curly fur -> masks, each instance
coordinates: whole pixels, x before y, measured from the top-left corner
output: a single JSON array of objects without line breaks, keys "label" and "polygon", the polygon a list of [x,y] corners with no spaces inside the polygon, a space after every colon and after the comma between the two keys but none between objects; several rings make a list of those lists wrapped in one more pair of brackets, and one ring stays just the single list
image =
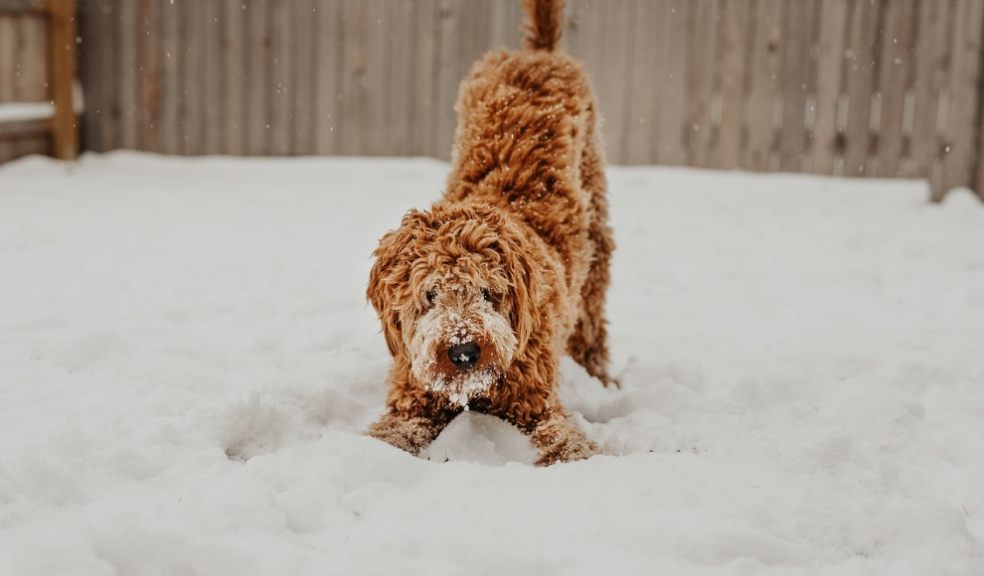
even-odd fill
[{"label": "curly fur", "polygon": [[[610,382],[604,306],[613,243],[607,221],[607,203],[596,107],[589,81],[576,61],[554,50],[559,36],[562,1],[524,0],[529,20],[526,51],[490,53],[477,63],[462,84],[456,109],[459,119],[453,152],[453,167],[444,196],[427,211],[410,211],[397,229],[385,234],[376,250],[366,295],[378,314],[393,362],[389,375],[388,410],[368,433],[414,454],[424,447],[463,409],[480,410],[508,420],[529,436],[540,452],[539,465],[590,457],[597,447],[572,423],[557,399],[558,360],[565,351],[606,385]],[[454,364],[453,345],[466,341],[478,344],[482,354],[471,369],[461,370]]]}]

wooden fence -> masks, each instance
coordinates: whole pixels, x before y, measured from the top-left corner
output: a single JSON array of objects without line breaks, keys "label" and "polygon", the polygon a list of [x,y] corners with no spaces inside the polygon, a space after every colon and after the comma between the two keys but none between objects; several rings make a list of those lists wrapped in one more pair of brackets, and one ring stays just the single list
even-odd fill
[{"label": "wooden fence", "polygon": [[[53,98],[47,82],[49,62],[47,58],[48,33],[44,14],[17,15],[12,13],[0,12],[0,103],[49,101]],[[29,154],[47,154],[51,152],[50,139],[42,129],[36,132],[23,134],[15,140],[0,137],[0,162]]]},{"label": "wooden fence", "polygon": [[[673,165],[862,176],[928,178],[937,195],[954,186],[984,187],[981,104],[984,0],[569,0],[565,49],[582,60],[593,78],[603,113],[607,154],[612,163]],[[173,154],[293,155],[346,154],[448,156],[454,125],[453,105],[458,83],[475,59],[489,47],[518,46],[519,0],[81,0],[82,75],[87,103],[83,126],[85,149],[133,148]]]}]

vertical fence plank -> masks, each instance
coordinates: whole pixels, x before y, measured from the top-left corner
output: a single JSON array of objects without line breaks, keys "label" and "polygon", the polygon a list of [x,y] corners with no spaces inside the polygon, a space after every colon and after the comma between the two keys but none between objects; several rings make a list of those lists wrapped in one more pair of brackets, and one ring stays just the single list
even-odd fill
[{"label": "vertical fence plank", "polygon": [[[119,48],[116,44],[117,36],[104,33],[100,41],[102,45],[97,65],[99,70],[99,76],[97,81],[100,85],[100,92],[103,96],[100,105],[102,112],[99,124],[100,139],[104,150],[110,150],[116,148],[119,144],[117,136],[120,116],[119,93],[115,85],[115,79],[118,68],[118,56]],[[118,14],[120,0],[101,0],[96,25],[102,31],[111,29]]]},{"label": "vertical fence plank", "polygon": [[457,22],[458,18],[457,9],[460,5],[450,0],[439,0],[437,9],[438,27],[437,31],[438,45],[437,49],[435,101],[436,105],[435,132],[432,147],[433,153],[440,158],[449,159],[455,124],[454,102],[456,98],[457,86],[460,79],[457,75],[458,55]]},{"label": "vertical fence plank", "polygon": [[138,147],[138,128],[139,124],[138,89],[137,85],[138,69],[137,50],[133,49],[137,44],[137,36],[140,25],[139,20],[139,3],[128,0],[119,3],[115,27],[118,44],[118,69],[116,89],[118,95],[119,111],[119,120],[117,145],[123,148],[132,149]]},{"label": "vertical fence plank", "polygon": [[603,51],[606,65],[593,69],[591,73],[598,78],[596,85],[604,114],[610,117],[603,128],[606,132],[605,144],[608,161],[619,164],[626,162],[623,148],[625,141],[621,136],[626,127],[626,105],[628,100],[625,88],[632,81],[627,78],[633,73],[635,54],[632,48],[632,34],[626,31],[632,27],[630,4],[624,2],[620,10],[595,10],[596,17],[604,19],[605,26],[601,38],[605,38],[606,42],[594,44],[591,49]]},{"label": "vertical fence plank", "polygon": [[881,106],[878,136],[876,152],[877,156],[874,163],[874,176],[887,177],[898,177],[903,151],[903,108],[910,84],[910,77],[912,46],[912,20],[915,14],[914,0],[896,0],[886,4],[881,33],[881,42],[879,90]]},{"label": "vertical fence plank", "polygon": [[946,48],[948,17],[949,10],[945,2],[923,0],[920,4],[915,50],[916,68],[913,83],[914,113],[910,153],[905,176],[921,175],[932,179],[934,172],[938,172],[938,115],[941,95],[946,82],[947,52]]},{"label": "vertical fence plank", "polygon": [[727,2],[723,3],[720,33],[722,40],[719,57],[720,66],[719,70],[722,102],[720,129],[718,143],[718,153],[715,164],[719,168],[734,169],[739,167],[742,141],[742,112],[744,100],[744,84],[746,72],[747,52],[750,22],[747,2]]},{"label": "vertical fence plank", "polygon": [[871,99],[873,91],[875,71],[874,61],[878,19],[878,5],[868,0],[854,0],[851,13],[847,54],[847,74],[846,78],[848,101],[845,149],[844,156],[844,176],[863,176],[866,172],[865,164],[869,153],[871,135],[870,128]]},{"label": "vertical fence plank", "polygon": [[848,0],[823,0],[821,6],[817,51],[817,88],[813,134],[813,152],[812,172],[820,174],[833,174],[837,152],[838,133],[837,129],[838,107],[841,91],[841,82],[844,60],[844,49],[846,22],[848,11]]},{"label": "vertical fence plank", "polygon": [[413,15],[411,0],[392,0],[386,3],[387,35],[386,41],[385,73],[387,82],[385,111],[388,140],[382,153],[389,155],[407,155],[411,153],[410,138],[410,119],[414,84],[412,74],[416,63],[414,59],[412,27]]},{"label": "vertical fence plank", "polygon": [[[14,101],[14,82],[16,49],[15,22],[14,17],[0,14],[0,103]],[[14,143],[0,139],[0,163],[16,157]]]},{"label": "vertical fence plank", "polygon": [[339,152],[343,154],[359,154],[365,147],[365,131],[367,111],[367,87],[366,83],[367,49],[367,19],[365,3],[359,0],[342,0],[341,10],[341,30],[344,30],[343,49],[343,64],[341,72],[341,88],[339,117],[345,120],[341,125]]},{"label": "vertical fence plank", "polygon": [[[138,132],[138,145],[141,150],[150,151],[158,151],[158,138],[160,115],[160,68],[159,51],[160,33],[158,25],[158,4],[156,0],[141,0],[138,9],[138,17],[139,21],[137,50],[139,78],[138,93],[139,121]],[[92,114],[91,104],[86,106],[86,119]],[[94,95],[87,94],[87,98],[93,99]]]},{"label": "vertical fence plank", "polygon": [[367,11],[367,44],[365,78],[367,88],[364,94],[366,101],[365,133],[363,135],[364,146],[359,150],[359,154],[376,155],[383,153],[389,135],[386,116],[387,88],[388,79],[386,73],[385,61],[387,39],[392,23],[388,17],[386,4],[393,0],[363,0]]},{"label": "vertical fence plank", "polygon": [[[669,0],[669,13],[666,19],[666,47],[664,51],[662,69],[663,75],[660,81],[663,85],[660,89],[661,100],[659,128],[656,142],[658,151],[656,157],[650,159],[668,165],[682,165],[686,163],[687,153],[686,141],[687,119],[686,85],[689,46],[690,0]],[[619,79],[613,79],[614,85],[620,85]]]},{"label": "vertical fence plank", "polygon": [[944,174],[941,193],[958,186],[973,186],[974,164],[977,155],[975,134],[979,128],[978,103],[980,84],[982,17],[984,13],[984,2],[977,0],[957,0],[956,6],[949,93],[950,94],[947,125],[948,143],[944,151]]},{"label": "vertical fence plank", "polygon": [[[48,51],[47,24],[45,19],[36,17],[22,18],[18,27],[20,34],[18,51],[19,69],[16,85],[18,101],[37,102],[50,100],[50,92],[48,82]],[[21,154],[47,154],[51,151],[49,134],[21,138],[19,145]]]},{"label": "vertical fence plank", "polygon": [[296,0],[291,5],[291,18],[292,38],[291,79],[290,84],[294,94],[291,99],[290,132],[290,153],[296,155],[311,155],[314,151],[315,99],[314,79],[317,72],[317,53],[316,30],[318,14],[317,6],[314,0]]},{"label": "vertical fence plank", "polygon": [[207,29],[205,8],[212,0],[197,1],[175,4],[181,8],[179,23],[180,27],[180,39],[182,86],[183,90],[179,96],[181,104],[179,108],[179,123],[181,127],[181,138],[180,149],[182,154],[189,155],[201,154],[204,137],[204,121],[203,100],[204,84],[201,80],[205,59],[205,36]]},{"label": "vertical fence plank", "polygon": [[223,102],[221,109],[221,124],[222,137],[220,142],[221,152],[239,156],[247,151],[246,142],[249,134],[246,121],[248,86],[248,70],[246,65],[247,31],[246,19],[248,10],[242,0],[225,0],[222,4],[221,48],[222,54],[221,91]]},{"label": "vertical fence plank", "polygon": [[[783,101],[779,167],[785,171],[799,171],[803,167],[806,139],[806,125],[805,120],[811,45],[815,4],[813,0],[806,1],[800,0],[796,2],[787,2],[783,71]],[[869,0],[857,0],[864,2]]]},{"label": "vertical fence plank", "polygon": [[102,81],[103,75],[101,71],[102,53],[109,50],[100,26],[102,17],[103,6],[101,2],[87,2],[82,5],[79,15],[82,35],[85,39],[80,48],[80,63],[83,91],[87,101],[86,111],[82,123],[82,135],[83,145],[87,150],[102,151],[108,149],[108,143],[104,144],[102,140],[103,135],[101,122],[106,111],[102,108],[107,96],[103,94],[104,85]]},{"label": "vertical fence plank", "polygon": [[317,4],[317,48],[316,117],[315,150],[317,154],[332,154],[338,151],[338,131],[339,113],[338,105],[340,91],[339,76],[343,53],[341,40],[342,36],[340,21],[339,4],[336,0],[319,0]]},{"label": "vertical fence plank", "polygon": [[278,1],[273,1],[268,3],[269,25],[269,39],[270,49],[268,57],[268,65],[269,83],[267,87],[270,111],[269,122],[269,143],[267,153],[277,156],[290,154],[290,137],[292,100],[296,99],[295,86],[290,83],[293,56],[291,51],[290,4]]},{"label": "vertical fence plank", "polygon": [[719,19],[718,4],[717,0],[695,0],[691,37],[688,42],[691,52],[689,59],[687,86],[689,107],[688,122],[688,158],[690,166],[707,167],[711,163],[713,142],[712,109],[715,88],[714,83],[717,47],[716,23]]},{"label": "vertical fence plank", "polygon": [[660,35],[652,34],[658,3],[651,0],[636,0],[627,6],[633,11],[631,38],[632,42],[631,53],[635,54],[635,64],[633,72],[627,80],[627,101],[622,129],[624,160],[626,164],[643,164],[650,163],[656,154],[652,135],[659,131],[658,116],[660,99],[659,92],[663,53],[663,44]]},{"label": "vertical fence plank", "polygon": [[49,18],[47,56],[49,75],[49,94],[54,106],[54,113],[51,119],[51,152],[57,159],[76,160],[79,151],[78,124],[73,101],[74,81],[76,77],[76,43],[77,33],[76,24],[77,6],[75,0],[50,0],[49,5]]},{"label": "vertical fence plank", "polygon": [[437,86],[436,59],[438,52],[437,30],[439,21],[436,16],[440,5],[434,0],[415,0],[413,4],[412,30],[415,35],[414,48],[414,59],[416,66],[414,75],[413,98],[409,122],[409,129],[411,133],[411,153],[415,155],[440,155],[439,151],[434,148],[433,132],[436,118],[436,90]]},{"label": "vertical fence plank", "polygon": [[755,171],[769,170],[775,139],[774,111],[779,89],[779,77],[781,70],[781,44],[783,20],[782,0],[758,0],[755,6],[754,19],[754,39],[751,53],[746,121],[748,139],[742,163],[743,168]]},{"label": "vertical fence plank", "polygon": [[219,154],[222,150],[222,134],[223,96],[221,90],[222,64],[222,2],[218,0],[208,0],[202,3],[201,16],[203,20],[201,28],[202,38],[203,61],[200,70],[201,75],[197,81],[201,83],[201,108],[203,116],[202,123],[202,153],[210,155]]},{"label": "vertical fence plank", "polygon": [[[492,5],[493,11],[489,45],[491,49],[515,49],[519,47],[521,35],[521,22],[522,18],[519,3],[511,0],[493,0]],[[561,40],[564,40],[565,33]]]},{"label": "vertical fence plank", "polygon": [[166,154],[178,154],[181,150],[182,130],[180,112],[183,91],[181,69],[183,51],[181,33],[181,5],[167,0],[160,0],[161,36],[161,113],[158,150]]},{"label": "vertical fence plank", "polygon": [[247,32],[246,51],[247,58],[246,113],[245,121],[246,135],[246,155],[267,155],[270,149],[269,81],[270,38],[268,24],[268,0],[255,0],[242,5],[246,7],[245,14]]}]

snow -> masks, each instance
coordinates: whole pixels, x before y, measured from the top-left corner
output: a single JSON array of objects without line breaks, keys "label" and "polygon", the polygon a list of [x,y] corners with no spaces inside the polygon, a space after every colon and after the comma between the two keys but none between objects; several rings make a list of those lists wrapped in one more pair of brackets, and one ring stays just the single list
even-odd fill
[{"label": "snow", "polygon": [[423,207],[439,194],[448,166],[431,160],[306,159],[302,160],[170,159],[127,153],[85,157],[73,167],[33,157],[0,167],[0,575],[254,574],[874,574],[983,575],[984,563],[984,209],[964,191],[933,207],[923,183],[704,172],[661,168],[611,169],[612,220],[618,245],[609,300],[614,368],[624,387],[606,391],[569,360],[562,365],[564,401],[605,454],[584,462],[535,469],[533,448],[517,430],[487,415],[465,413],[418,459],[359,434],[382,411],[388,355],[377,321],[362,297],[376,239],[411,206]]},{"label": "snow", "polygon": [[54,115],[54,106],[52,102],[24,102],[14,103],[0,103],[0,123],[16,121],[25,121],[49,119]]}]

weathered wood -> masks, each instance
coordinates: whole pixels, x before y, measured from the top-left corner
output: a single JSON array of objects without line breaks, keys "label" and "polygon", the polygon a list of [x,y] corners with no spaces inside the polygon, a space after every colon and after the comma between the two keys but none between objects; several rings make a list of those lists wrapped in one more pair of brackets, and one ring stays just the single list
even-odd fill
[{"label": "weathered wood", "polygon": [[877,36],[878,14],[878,5],[866,0],[855,0],[851,12],[846,57],[846,77],[848,101],[845,150],[844,157],[844,176],[862,176],[866,174],[866,162],[868,158],[871,136],[870,127],[871,99],[874,88],[875,70],[875,47]]},{"label": "weathered wood", "polygon": [[746,115],[747,143],[743,154],[742,167],[756,171],[765,171],[770,169],[776,136],[775,114],[782,62],[781,56],[783,21],[783,5],[781,0],[757,0],[753,17],[754,38],[752,46],[747,94]]},{"label": "weathered wood", "polygon": [[359,0],[341,0],[341,27],[345,32],[343,40],[343,59],[340,74],[339,119],[344,121],[340,123],[338,153],[345,154],[360,154],[366,147],[365,136],[367,119],[368,97],[368,88],[366,78],[368,57],[367,16],[365,3]]},{"label": "weathered wood", "polygon": [[722,103],[716,166],[721,168],[732,169],[738,168],[740,164],[743,129],[742,114],[744,102],[746,68],[748,61],[748,43],[750,22],[747,2],[726,2],[722,6],[721,27],[719,33],[722,41],[719,47],[720,52],[718,58],[720,65],[719,71]]},{"label": "weathered wood", "polygon": [[218,0],[208,0],[201,3],[200,14],[203,21],[200,29],[202,36],[201,47],[202,53],[202,63],[200,67],[199,89],[202,131],[202,141],[201,154],[219,154],[222,150],[222,120],[224,100],[221,88],[222,76],[222,34],[223,30],[222,13],[223,3]]},{"label": "weathered wood", "polygon": [[[938,195],[947,188],[981,181],[981,33],[984,28],[984,3],[976,0],[627,0],[619,2],[569,0],[563,47],[583,62],[598,92],[609,162],[680,164],[725,168],[804,170],[832,174],[930,177]],[[494,46],[519,46],[521,11],[516,0],[93,0],[80,3],[80,61],[86,101],[84,144],[89,149],[133,148],[189,154],[412,154],[448,157],[456,120],[453,110],[459,82],[482,52]],[[51,86],[46,66],[36,67],[23,44],[36,45],[42,13],[22,17],[0,16],[0,100],[21,100],[28,86]],[[20,139],[0,143],[0,161],[44,142]],[[33,32],[22,20],[35,19]]]},{"label": "weathered wood", "polygon": [[522,18],[519,2],[501,1],[489,2],[492,13],[490,24],[490,40],[489,45],[491,49],[517,49],[520,44],[520,39],[522,32]]},{"label": "weathered wood", "polygon": [[916,67],[913,85],[913,126],[909,158],[905,172],[906,176],[921,176],[933,179],[933,174],[941,171],[938,152],[938,116],[940,100],[947,77],[947,33],[949,9],[944,2],[922,1],[920,5],[915,51]]},{"label": "weathered wood", "polygon": [[[15,101],[14,82],[16,55],[16,40],[15,21],[14,16],[0,15],[0,103]],[[5,140],[0,140],[0,163],[16,157],[14,144]],[[0,123],[0,131],[4,124]]]},{"label": "weathered wood", "polygon": [[607,64],[603,67],[592,72],[597,75],[595,85],[600,100],[603,116],[612,119],[602,126],[606,148],[613,157],[624,158],[623,147],[626,140],[620,136],[627,129],[627,123],[625,112],[628,102],[626,88],[631,82],[628,78],[633,72],[635,55],[632,49],[632,34],[626,32],[632,28],[632,20],[631,3],[625,2],[623,10],[601,10],[597,4],[590,6],[595,18],[601,19],[604,23],[601,35],[592,40],[592,50],[601,52]]},{"label": "weathered wood", "polygon": [[[138,132],[138,145],[141,150],[154,151],[158,149],[159,126],[161,110],[160,105],[161,80],[160,73],[160,35],[157,0],[140,0],[138,12],[139,25],[137,37],[137,50],[140,75],[138,98],[140,113],[140,122]],[[86,107],[85,118],[91,118],[99,101],[87,92],[86,97],[90,102]]]},{"label": "weathered wood", "polygon": [[136,46],[138,41],[137,36],[139,28],[139,3],[131,0],[119,2],[116,17],[119,25],[115,25],[118,69],[115,75],[118,107],[119,110],[117,144],[120,148],[133,149],[138,147],[139,112],[137,79],[142,72],[139,68]]},{"label": "weathered wood", "polygon": [[635,56],[633,72],[627,80],[627,95],[626,110],[621,128],[623,141],[622,148],[624,152],[622,157],[627,164],[648,164],[653,155],[653,134],[658,133],[660,96],[659,91],[664,44],[660,35],[652,33],[658,3],[651,0],[633,0],[628,6],[633,10],[632,27],[628,30],[632,43],[629,52]]},{"label": "weathered wood", "polygon": [[460,4],[451,0],[438,0],[437,5],[437,56],[434,73],[436,77],[435,102],[436,106],[434,123],[435,131],[432,142],[432,153],[440,158],[449,159],[456,121],[454,109],[458,85],[461,79],[457,73],[458,61],[458,12]]},{"label": "weathered wood", "polygon": [[413,95],[409,123],[409,129],[411,133],[411,154],[416,155],[436,155],[433,142],[434,138],[437,106],[436,93],[437,88],[436,59],[438,52],[438,24],[440,20],[437,16],[439,5],[437,0],[415,0],[413,6],[414,60],[416,64],[413,85]]},{"label": "weathered wood", "polygon": [[181,82],[182,90],[179,109],[179,123],[181,130],[180,153],[187,155],[202,154],[205,135],[204,128],[204,86],[202,79],[205,58],[205,36],[207,32],[207,21],[204,9],[212,0],[203,1],[182,3],[179,24],[183,41],[178,45],[181,52]]},{"label": "weathered wood", "polygon": [[16,51],[17,45],[16,30],[17,20],[12,16],[0,15],[0,103],[14,101],[15,97],[14,88],[14,79],[16,72]]},{"label": "weathered wood", "polygon": [[[666,27],[665,31],[666,43],[663,50],[662,75],[658,80],[661,100],[659,114],[659,130],[655,139],[656,159],[659,163],[670,165],[686,165],[687,152],[686,137],[688,104],[686,100],[688,54],[690,47],[689,39],[690,23],[690,2],[686,0],[669,0],[665,23]],[[619,80],[614,78],[613,83],[618,84]]]},{"label": "weathered wood", "polygon": [[291,118],[292,101],[295,97],[295,85],[290,81],[293,64],[291,33],[290,5],[281,1],[269,2],[270,51],[268,65],[270,83],[267,89],[270,101],[269,134],[269,143],[268,154],[282,156],[290,153],[292,119]]},{"label": "weathered wood", "polygon": [[36,119],[34,120],[23,120],[4,122],[0,122],[0,143],[9,143],[13,140],[21,140],[25,138],[31,138],[42,137],[50,131],[51,127],[50,119]]},{"label": "weathered wood", "polygon": [[943,159],[944,172],[940,194],[954,187],[972,185],[976,170],[974,164],[978,156],[976,135],[980,127],[979,107],[981,55],[984,8],[984,3],[979,0],[956,0],[952,50],[947,127],[948,140]]},{"label": "weathered wood", "polygon": [[79,47],[80,51],[79,61],[83,92],[88,102],[88,109],[82,120],[81,140],[84,148],[96,151],[104,151],[109,149],[109,143],[104,141],[104,135],[108,132],[105,128],[112,125],[112,120],[109,116],[109,109],[113,101],[113,95],[104,93],[108,86],[105,80],[105,75],[101,73],[102,63],[105,59],[104,54],[110,52],[111,48],[106,41],[102,28],[105,24],[105,19],[102,14],[107,7],[105,2],[99,1],[82,4],[79,14],[82,42]]},{"label": "weathered wood", "polygon": [[687,81],[687,98],[689,105],[687,141],[688,145],[688,160],[690,165],[698,167],[711,166],[712,150],[715,143],[712,110],[715,91],[714,81],[716,64],[717,44],[716,24],[719,18],[719,5],[717,0],[694,0],[692,25],[688,26],[690,37],[687,43],[691,52],[689,59]]},{"label": "weathered wood", "polygon": [[911,84],[913,25],[915,6],[913,0],[896,0],[886,4],[883,19],[880,63],[879,91],[880,95],[880,118],[873,176],[894,177],[899,175],[903,150],[903,117],[905,98]]},{"label": "weathered wood", "polygon": [[21,15],[35,13],[44,13],[47,9],[47,0],[0,0],[0,15]]},{"label": "weathered wood", "polygon": [[[22,20],[18,26],[19,34],[18,50],[19,72],[15,79],[15,88],[18,101],[31,102],[49,101],[51,97],[49,79],[49,44],[46,18],[29,17]],[[43,135],[22,138],[17,145],[20,154],[50,154],[50,134]]]},{"label": "weathered wood", "polygon": [[73,104],[73,87],[76,76],[75,69],[75,41],[76,35],[75,20],[76,8],[74,0],[51,0],[49,18],[50,25],[49,34],[50,75],[51,95],[55,110],[51,120],[52,134],[52,152],[55,157],[70,160],[75,159],[78,153],[78,126]]},{"label": "weathered wood", "polygon": [[392,24],[386,12],[386,3],[393,0],[363,0],[367,13],[367,41],[365,82],[367,86],[375,88],[365,91],[366,105],[365,128],[359,153],[364,155],[377,154],[386,149],[386,142],[389,136],[389,128],[387,124],[386,106],[388,98],[387,90],[386,48],[387,40]]},{"label": "weathered wood", "polygon": [[269,76],[270,38],[268,26],[268,0],[255,0],[244,5],[247,30],[246,55],[247,55],[246,114],[244,123],[246,130],[246,155],[268,155],[270,150],[270,91]]},{"label": "weathered wood", "polygon": [[785,171],[797,171],[802,170],[806,147],[806,104],[809,87],[810,54],[812,41],[813,19],[815,4],[813,0],[800,0],[786,3],[786,20],[782,85],[783,93],[783,108],[779,153],[779,168]]},{"label": "weathered wood", "polygon": [[385,119],[388,142],[384,141],[381,145],[379,154],[408,155],[411,151],[411,143],[410,121],[413,87],[412,71],[415,67],[412,28],[413,16],[411,0],[390,0],[385,3],[386,37],[386,54],[384,60],[386,81],[385,86]]},{"label": "weathered wood", "polygon": [[342,25],[339,9],[339,3],[335,1],[320,1],[317,5],[317,53],[316,112],[317,118],[315,140],[315,149],[317,154],[335,154],[339,148],[340,95],[341,91],[340,74],[343,60]]},{"label": "weathered wood", "polygon": [[248,148],[246,142],[249,135],[246,122],[248,82],[247,51],[248,30],[246,26],[246,5],[240,0],[225,0],[222,4],[222,67],[220,91],[222,96],[221,149],[223,153],[237,155],[245,154]]},{"label": "weathered wood", "polygon": [[161,64],[161,111],[159,137],[156,150],[166,154],[177,154],[181,152],[181,144],[183,132],[181,122],[181,107],[183,99],[182,65],[183,55],[182,37],[180,25],[181,21],[181,11],[184,4],[167,0],[159,0],[159,16],[161,20],[161,50],[159,55]]},{"label": "weathered wood", "polygon": [[291,105],[289,122],[290,140],[290,153],[294,155],[309,155],[314,153],[314,130],[316,123],[314,79],[317,73],[316,47],[317,3],[313,0],[295,0],[291,5],[291,53],[290,64],[291,76],[290,85],[292,93],[288,99]]},{"label": "weathered wood", "polygon": [[838,155],[838,106],[842,89],[841,81],[844,64],[844,52],[845,34],[849,4],[848,0],[822,0],[820,12],[819,33],[816,51],[817,55],[817,87],[812,146],[812,172],[820,174],[834,174],[835,159]]}]

